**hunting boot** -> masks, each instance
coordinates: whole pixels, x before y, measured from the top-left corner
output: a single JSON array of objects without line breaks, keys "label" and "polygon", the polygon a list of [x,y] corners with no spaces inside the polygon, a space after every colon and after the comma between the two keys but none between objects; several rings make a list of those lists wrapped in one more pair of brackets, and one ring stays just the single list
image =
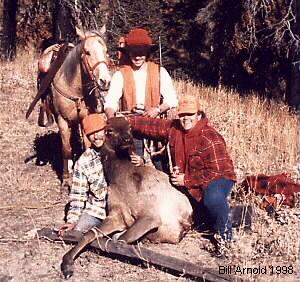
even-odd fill
[{"label": "hunting boot", "polygon": [[213,237],[213,244],[215,245],[215,249],[213,253],[214,256],[220,258],[227,258],[230,256],[231,250],[231,246],[232,242],[233,241],[222,238],[219,234],[215,233]]}]

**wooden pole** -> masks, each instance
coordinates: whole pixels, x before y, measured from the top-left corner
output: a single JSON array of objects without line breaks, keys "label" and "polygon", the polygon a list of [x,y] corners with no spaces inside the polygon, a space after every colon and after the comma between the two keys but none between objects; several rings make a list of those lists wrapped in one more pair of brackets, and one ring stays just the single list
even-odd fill
[{"label": "wooden pole", "polygon": [[[137,259],[147,263],[167,269],[179,274],[182,276],[197,278],[197,281],[216,281],[220,282],[231,281],[247,281],[238,277],[225,274],[221,275],[215,270],[209,268],[205,265],[199,263],[195,264],[187,261],[164,255],[143,247],[136,245],[129,245],[120,241],[116,241],[105,238],[98,238],[89,245],[106,253],[116,254],[130,258]],[[67,234],[62,238],[58,237],[57,233],[49,228],[44,228],[38,231],[39,236],[54,242],[77,243],[82,238],[82,234],[79,232],[74,232]]]}]

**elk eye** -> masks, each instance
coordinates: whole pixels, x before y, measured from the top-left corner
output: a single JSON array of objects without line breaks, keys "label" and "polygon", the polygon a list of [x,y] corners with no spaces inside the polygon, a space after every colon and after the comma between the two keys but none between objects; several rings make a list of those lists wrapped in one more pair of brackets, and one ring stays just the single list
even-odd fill
[{"label": "elk eye", "polygon": [[106,130],[106,135],[110,136],[111,135],[113,134],[113,130],[109,129]]}]

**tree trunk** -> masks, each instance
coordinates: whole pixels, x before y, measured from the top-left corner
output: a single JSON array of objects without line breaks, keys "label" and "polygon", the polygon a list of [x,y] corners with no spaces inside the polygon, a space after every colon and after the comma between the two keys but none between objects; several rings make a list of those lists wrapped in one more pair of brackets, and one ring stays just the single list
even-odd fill
[{"label": "tree trunk", "polygon": [[75,15],[77,7],[75,7],[75,5],[77,6],[79,1],[77,0],[75,4],[72,4],[71,1],[65,0],[55,0],[53,3],[53,35],[55,42],[72,42],[74,41],[76,37],[75,26]]},{"label": "tree trunk", "polygon": [[5,59],[11,60],[15,58],[16,52],[16,17],[17,7],[18,1],[16,0],[3,0],[2,6],[3,4],[2,25],[1,44],[0,49],[1,57]]},{"label": "tree trunk", "polygon": [[300,39],[299,41],[300,35],[300,1],[294,1],[296,16],[296,21],[294,30],[293,30],[298,39],[294,46],[295,46],[294,50],[292,50],[291,55],[291,72],[290,81],[288,82],[287,93],[287,101],[290,106],[298,110],[300,110]]}]

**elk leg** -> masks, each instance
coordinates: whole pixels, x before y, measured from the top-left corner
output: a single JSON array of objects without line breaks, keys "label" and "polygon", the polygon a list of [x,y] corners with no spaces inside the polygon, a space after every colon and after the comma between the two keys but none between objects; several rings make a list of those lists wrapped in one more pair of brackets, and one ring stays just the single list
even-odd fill
[{"label": "elk leg", "polygon": [[121,217],[117,214],[114,216],[108,216],[98,228],[88,231],[78,243],[76,246],[75,246],[64,255],[62,260],[61,269],[65,278],[68,279],[73,275],[74,271],[74,260],[78,255],[86,246],[92,242],[98,237],[103,237],[108,235],[116,231],[121,231],[126,228],[125,223],[119,219]]},{"label": "elk leg", "polygon": [[123,240],[127,243],[131,243],[139,239],[148,232],[154,229],[159,227],[161,223],[161,221],[152,217],[146,216],[148,217],[141,217],[137,219],[134,223],[124,234],[120,236],[119,240]]}]

